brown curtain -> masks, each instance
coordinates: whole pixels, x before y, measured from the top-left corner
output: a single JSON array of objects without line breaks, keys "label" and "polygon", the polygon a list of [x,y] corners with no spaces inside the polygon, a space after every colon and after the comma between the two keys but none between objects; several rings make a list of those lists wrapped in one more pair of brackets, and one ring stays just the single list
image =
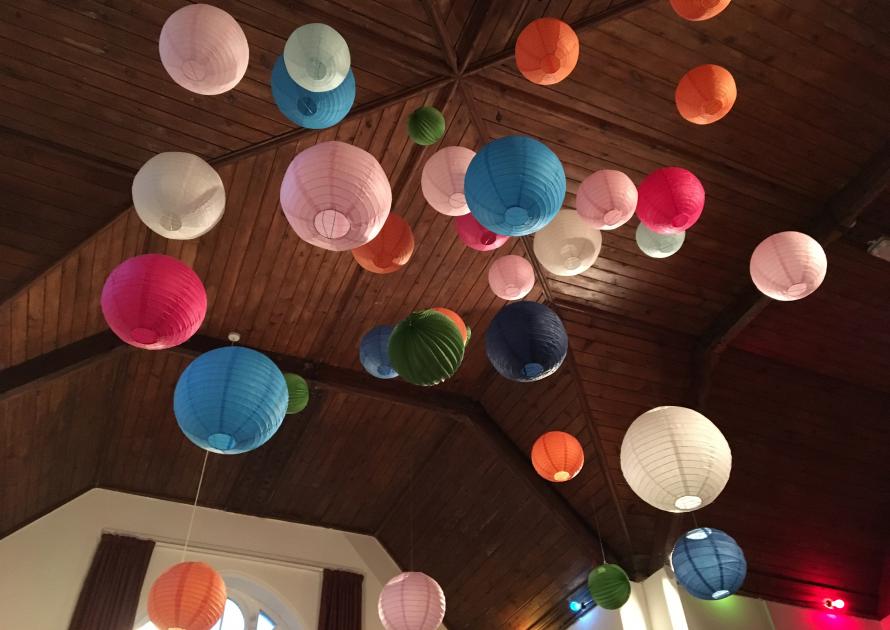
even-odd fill
[{"label": "brown curtain", "polygon": [[69,630],[132,630],[135,623],[135,616],[145,576],[155,543],[151,541],[109,534],[103,534],[86,577],[83,583],[78,602],[69,625]]},{"label": "brown curtain", "polygon": [[362,630],[362,575],[344,571],[326,569],[324,572],[318,630]]}]

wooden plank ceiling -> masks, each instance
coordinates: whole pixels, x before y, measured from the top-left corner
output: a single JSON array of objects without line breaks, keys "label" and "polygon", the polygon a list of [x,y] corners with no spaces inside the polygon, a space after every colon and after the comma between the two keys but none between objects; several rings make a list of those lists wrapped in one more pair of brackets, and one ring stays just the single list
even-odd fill
[{"label": "wooden plank ceiling", "polygon": [[[319,370],[309,410],[290,418],[267,447],[240,457],[211,456],[202,503],[224,509],[375,534],[401,564],[431,573],[445,587],[450,628],[560,628],[566,623],[565,598],[583,583],[602,537],[608,557],[639,577],[661,564],[671,522],[636,498],[621,477],[618,455],[623,432],[636,416],[655,405],[691,404],[701,383],[696,354],[712,324],[750,289],[746,263],[753,247],[769,233],[806,226],[890,137],[890,47],[882,4],[833,0],[735,0],[726,14],[706,23],[684,23],[661,0],[329,1],[218,0],[243,26],[252,50],[247,76],[233,91],[217,98],[189,94],[171,82],[156,58],[159,27],[182,0],[143,2],[29,0],[0,4],[0,182],[0,295],[0,365],[16,387],[0,397],[0,532],[8,532],[94,486],[190,501],[203,456],[177,431],[170,404],[173,388],[192,351],[107,351],[98,293],[111,268],[132,255],[161,251],[191,264],[207,287],[210,308],[201,333],[208,341],[238,330],[244,344],[345,375],[332,386]],[[829,587],[844,593],[854,612],[876,617],[887,516],[887,441],[872,439],[890,415],[890,278],[887,263],[865,254],[865,240],[890,230],[886,193],[865,212],[858,227],[828,247],[829,275],[819,292],[801,302],[771,305],[738,336],[712,375],[706,411],[727,435],[735,456],[733,479],[720,499],[698,517],[737,536],[751,562],[747,592],[784,601],[815,605]],[[490,254],[464,248],[446,218],[427,207],[419,189],[420,166],[440,145],[478,146],[512,132],[538,137],[559,154],[569,178],[568,208],[581,179],[597,168],[619,168],[637,181],[659,165],[687,166],[701,178],[709,195],[706,210],[679,253],[663,261],[643,257],[634,244],[635,221],[605,235],[602,254],[593,268],[576,278],[541,277],[529,298],[556,306],[570,335],[571,357],[554,377],[525,386],[497,377],[484,355],[484,330],[503,303],[487,289],[486,268],[499,255],[528,253],[518,238]],[[331,138],[358,145],[378,157],[394,188],[394,210],[412,225],[417,245],[411,264],[394,276],[377,276],[360,270],[350,255],[313,248],[294,236],[277,205],[280,179],[294,153]],[[390,385],[374,391],[360,375],[356,346],[362,333],[378,323],[394,323],[412,310],[440,304],[460,312],[475,332],[464,365],[433,397]],[[295,128],[278,113],[267,87],[270,69],[294,26],[311,21],[329,22],[349,40],[358,87],[354,112],[337,127],[316,133]],[[227,190],[227,211],[217,228],[195,241],[167,241],[148,231],[128,206],[131,176],[154,152],[193,151],[217,166]],[[554,87],[533,86],[516,73],[510,50],[521,27],[545,14],[579,25],[582,59],[570,78]],[[673,86],[686,70],[707,61],[732,70],[741,94],[733,112],[719,124],[698,128],[679,119],[672,103]],[[517,465],[541,431],[557,428],[575,433],[584,445],[588,463],[577,480],[544,491]],[[445,139],[428,149],[411,144],[404,130],[407,116],[422,104],[440,106],[449,122]]]}]

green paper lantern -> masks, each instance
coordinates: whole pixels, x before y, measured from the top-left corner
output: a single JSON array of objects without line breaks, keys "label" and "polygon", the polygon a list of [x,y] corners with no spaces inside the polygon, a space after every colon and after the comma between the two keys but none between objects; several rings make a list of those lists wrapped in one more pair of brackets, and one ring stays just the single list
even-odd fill
[{"label": "green paper lantern", "polygon": [[603,564],[593,569],[588,576],[588,585],[589,591],[595,603],[602,608],[610,610],[617,610],[627,602],[631,593],[631,585],[628,577],[620,566],[613,564]]},{"label": "green paper lantern", "polygon": [[415,385],[432,386],[442,382],[453,375],[461,364],[464,354],[464,344],[462,336],[456,325],[446,316],[433,310],[426,310],[412,313],[395,327],[390,337],[388,350],[391,365],[403,379]]},{"label": "green paper lantern", "polygon": [[288,392],[288,402],[286,414],[295,414],[305,409],[309,401],[309,388],[307,382],[301,376],[291,373],[284,373],[284,376]]},{"label": "green paper lantern", "polygon": [[443,114],[434,107],[426,106],[417,109],[409,116],[408,123],[408,133],[410,137],[415,143],[425,146],[434,144],[441,139],[445,132],[446,123]]}]

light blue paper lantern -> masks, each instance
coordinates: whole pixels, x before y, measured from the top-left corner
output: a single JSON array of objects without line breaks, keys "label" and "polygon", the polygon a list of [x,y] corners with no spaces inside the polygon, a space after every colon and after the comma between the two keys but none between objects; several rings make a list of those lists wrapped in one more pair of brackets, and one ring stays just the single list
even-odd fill
[{"label": "light blue paper lantern", "polygon": [[528,235],[546,226],[560,210],[566,194],[566,178],[563,166],[555,154],[542,142],[523,136],[508,136],[490,142],[478,152],[469,165],[464,182],[466,200],[471,212],[478,222],[492,232],[510,236]]},{"label": "light blue paper lantern", "polygon": [[671,563],[678,582],[694,597],[704,600],[719,600],[734,594],[742,585],[746,577],[747,563],[743,552],[734,539],[724,532],[718,529],[703,527],[688,531],[677,540],[671,555]]},{"label": "light blue paper lantern", "polygon": [[288,405],[288,391],[285,379],[280,370],[270,359],[261,353],[247,348],[231,346],[206,352],[189,364],[180,377],[174,392],[174,413],[181,429],[188,439],[205,450],[223,454],[239,454],[255,449],[268,441],[281,425]]},{"label": "light blue paper lantern", "polygon": [[393,330],[393,326],[385,325],[380,325],[373,328],[362,337],[359,350],[360,362],[366,371],[377,378],[388,379],[397,377],[398,373],[393,369],[389,359],[388,348],[390,336]]},{"label": "light blue paper lantern", "polygon": [[685,232],[680,232],[668,234],[656,233],[640,222],[636,230],[635,236],[636,242],[641,251],[649,257],[658,258],[666,258],[679,251],[685,240]]},{"label": "light blue paper lantern", "polygon": [[281,113],[291,121],[305,128],[314,129],[324,129],[338,124],[349,112],[354,102],[356,89],[355,77],[350,69],[342,83],[334,89],[326,92],[315,92],[307,90],[295,82],[288,73],[283,58],[279,56],[272,70],[271,86],[273,98]]},{"label": "light blue paper lantern", "polygon": [[510,380],[525,382],[540,380],[554,373],[561,365],[566,357],[568,349],[568,337],[562,322],[555,312],[543,304],[527,301],[520,301],[505,305],[495,316],[485,334],[487,356],[498,373]]}]

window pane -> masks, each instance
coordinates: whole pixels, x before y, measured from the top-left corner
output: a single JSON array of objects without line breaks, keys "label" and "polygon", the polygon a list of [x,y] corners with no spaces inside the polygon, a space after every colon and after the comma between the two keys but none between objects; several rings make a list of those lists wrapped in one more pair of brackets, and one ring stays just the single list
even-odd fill
[{"label": "window pane", "polygon": [[230,599],[227,599],[223,615],[221,619],[210,629],[213,630],[245,630],[245,621],[243,613],[236,603]]},{"label": "window pane", "polygon": [[257,630],[273,630],[276,628],[276,624],[263,612],[261,612],[258,619]]}]

